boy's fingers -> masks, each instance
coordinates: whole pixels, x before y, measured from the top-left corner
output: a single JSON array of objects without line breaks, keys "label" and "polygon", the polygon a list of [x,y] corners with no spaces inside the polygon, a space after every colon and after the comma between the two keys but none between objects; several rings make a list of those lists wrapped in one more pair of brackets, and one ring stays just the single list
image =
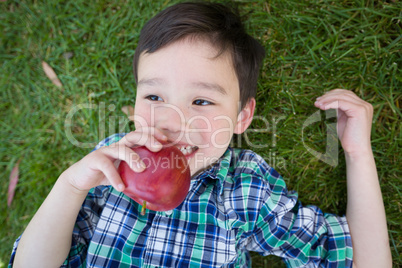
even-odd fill
[{"label": "boy's fingers", "polygon": [[346,98],[343,98],[336,97],[332,98],[327,98],[318,100],[313,104],[317,107],[324,110],[333,109],[341,109],[341,107],[345,107],[347,104],[352,105],[353,105],[356,107],[357,107],[363,104],[362,103],[357,101]]},{"label": "boy's fingers", "polygon": [[139,173],[143,171],[146,167],[146,166],[137,153],[135,153],[132,149],[128,148],[128,149],[126,152],[125,160],[124,160],[130,167],[132,169],[136,172]]},{"label": "boy's fingers", "polygon": [[340,99],[338,100],[352,101],[350,102],[360,103],[365,102],[360,98],[356,95],[356,94],[349,90],[340,89],[336,89],[328,92],[321,96],[316,99],[315,103],[318,104],[326,102],[330,102]]},{"label": "boy's fingers", "polygon": [[130,148],[124,145],[119,145],[117,146],[113,146],[103,147],[98,150],[104,154],[111,159],[123,161],[125,161],[130,167],[132,169],[136,172],[141,172],[145,169],[145,165],[140,158],[137,153],[136,153]]},{"label": "boy's fingers", "polygon": [[131,148],[137,146],[145,146],[149,149],[154,152],[159,151],[162,147],[162,146],[161,142],[166,141],[167,137],[159,130],[155,128],[150,128],[146,127],[148,128],[143,128],[139,131],[130,132],[119,141],[119,144],[123,144],[126,146]]},{"label": "boy's fingers", "polygon": [[370,103],[366,102],[360,98],[356,99],[349,96],[342,95],[338,95],[336,96],[327,96],[316,100],[315,105],[318,106],[323,106],[327,105],[331,103],[341,102],[344,103],[348,103],[356,105],[358,107],[362,107],[369,108],[373,106]]},{"label": "boy's fingers", "polygon": [[119,191],[123,191],[125,188],[125,186],[113,163],[109,159],[105,159],[105,160],[96,162],[98,163],[98,168],[104,175],[112,186]]},{"label": "boy's fingers", "polygon": [[167,138],[163,133],[162,131],[157,128],[153,127],[145,127],[141,128],[141,131],[148,133],[155,137],[157,139],[161,141],[166,141],[167,139]]},{"label": "boy's fingers", "polygon": [[353,91],[344,89],[333,89],[335,90],[331,90],[322,95],[321,97],[337,95],[345,95],[355,99],[360,99]]},{"label": "boy's fingers", "polygon": [[316,99],[316,102],[320,103],[325,102],[331,102],[337,100],[342,100],[349,101],[357,103],[365,102],[357,96],[357,95],[350,91],[341,90],[343,91],[341,91],[332,91],[327,93]]},{"label": "boy's fingers", "polygon": [[144,145],[149,138],[149,136],[147,133],[136,131],[132,132],[131,132],[124,136],[118,143],[119,145],[123,145],[131,148],[134,147]]},{"label": "boy's fingers", "polygon": [[352,92],[344,90],[339,90],[337,91],[332,91],[318,98],[314,104],[317,107],[324,110],[331,109],[346,109],[346,107],[352,108],[360,110],[364,110],[368,112],[372,112],[372,105],[359,98],[359,97]]},{"label": "boy's fingers", "polygon": [[330,101],[319,103],[315,103],[315,105],[319,108],[323,110],[334,109],[338,109],[343,111],[349,117],[355,117],[364,118],[362,117],[370,118],[373,112],[373,110],[371,105],[367,103],[351,101],[351,100],[338,99],[334,101]]},{"label": "boy's fingers", "polygon": [[[132,148],[140,146],[145,146],[150,150],[155,152],[160,150],[163,146],[159,140],[163,141],[167,140],[166,136],[159,130],[155,128],[149,128],[139,131],[131,132],[122,138],[119,142],[100,148],[93,153],[100,153],[107,157],[102,161],[98,161],[98,169],[103,172],[113,186],[114,187],[119,190],[124,189],[124,185],[117,171],[118,166],[120,161],[125,161],[134,172],[141,173],[146,167],[146,166],[139,156]],[[100,166],[99,162],[102,163]]]}]

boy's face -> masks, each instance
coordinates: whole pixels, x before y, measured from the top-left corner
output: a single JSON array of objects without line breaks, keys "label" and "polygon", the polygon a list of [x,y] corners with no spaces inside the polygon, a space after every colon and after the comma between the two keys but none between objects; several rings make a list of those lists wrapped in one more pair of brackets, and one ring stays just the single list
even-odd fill
[{"label": "boy's face", "polygon": [[207,42],[195,39],[191,40],[186,39],[175,42],[151,54],[145,53],[140,56],[138,68],[138,81],[135,108],[135,126],[138,131],[145,127],[155,127],[164,133],[168,138],[169,143],[175,144],[185,155],[189,163],[192,175],[204,169],[221,157],[227,148],[234,133],[242,133],[245,129],[243,120],[238,120],[239,112],[239,86],[230,55],[226,52],[216,58],[217,50]]}]

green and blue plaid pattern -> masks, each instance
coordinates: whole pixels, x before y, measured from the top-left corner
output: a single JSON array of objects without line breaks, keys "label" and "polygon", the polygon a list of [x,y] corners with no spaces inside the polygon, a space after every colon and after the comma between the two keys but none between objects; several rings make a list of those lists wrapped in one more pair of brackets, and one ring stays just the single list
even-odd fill
[{"label": "green and blue plaid pattern", "polygon": [[[323,213],[319,208],[312,206],[304,207],[297,199],[297,193],[287,191],[283,178],[260,157],[252,151],[229,148],[214,166],[193,178],[188,195],[182,204],[172,211],[164,212],[147,211],[145,215],[140,214],[141,206],[122,193],[109,186],[99,186],[90,191],[78,216],[73,235],[73,241],[70,253],[62,267],[231,267],[251,267],[251,262],[248,251],[256,251],[263,255],[274,254],[284,259],[288,267],[352,267],[352,244],[346,218]],[[96,148],[109,145],[122,138],[125,134],[116,134],[101,142]],[[14,246],[13,257],[18,243],[18,239]]]}]

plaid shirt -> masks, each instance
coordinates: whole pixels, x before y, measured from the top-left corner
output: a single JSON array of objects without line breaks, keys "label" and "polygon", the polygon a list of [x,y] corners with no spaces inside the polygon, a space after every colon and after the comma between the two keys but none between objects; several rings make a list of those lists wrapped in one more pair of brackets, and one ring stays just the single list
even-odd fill
[{"label": "plaid shirt", "polygon": [[[252,264],[248,252],[255,251],[263,255],[273,254],[282,257],[289,267],[352,267],[352,245],[346,218],[325,214],[315,206],[304,207],[297,199],[297,193],[287,191],[283,178],[260,157],[252,151],[229,148],[214,166],[193,178],[188,195],[182,204],[172,211],[158,212],[148,210],[144,216],[140,215],[141,206],[122,193],[109,186],[100,186],[91,190],[83,204],[76,221],[70,253],[62,267],[221,267],[248,267]],[[101,142],[96,148],[108,145],[119,140],[125,134],[116,134]],[[15,244],[9,268],[11,267],[18,241]]]}]

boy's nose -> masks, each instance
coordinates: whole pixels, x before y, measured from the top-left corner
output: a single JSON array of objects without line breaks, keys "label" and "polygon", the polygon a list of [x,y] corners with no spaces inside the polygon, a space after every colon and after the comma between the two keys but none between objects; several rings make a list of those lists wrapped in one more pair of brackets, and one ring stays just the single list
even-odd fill
[{"label": "boy's nose", "polygon": [[152,110],[151,114],[151,118],[154,122],[154,126],[158,128],[164,132],[168,132],[177,133],[184,132],[186,128],[186,117],[183,111],[177,106],[170,104],[164,104],[162,105],[155,106]]}]

